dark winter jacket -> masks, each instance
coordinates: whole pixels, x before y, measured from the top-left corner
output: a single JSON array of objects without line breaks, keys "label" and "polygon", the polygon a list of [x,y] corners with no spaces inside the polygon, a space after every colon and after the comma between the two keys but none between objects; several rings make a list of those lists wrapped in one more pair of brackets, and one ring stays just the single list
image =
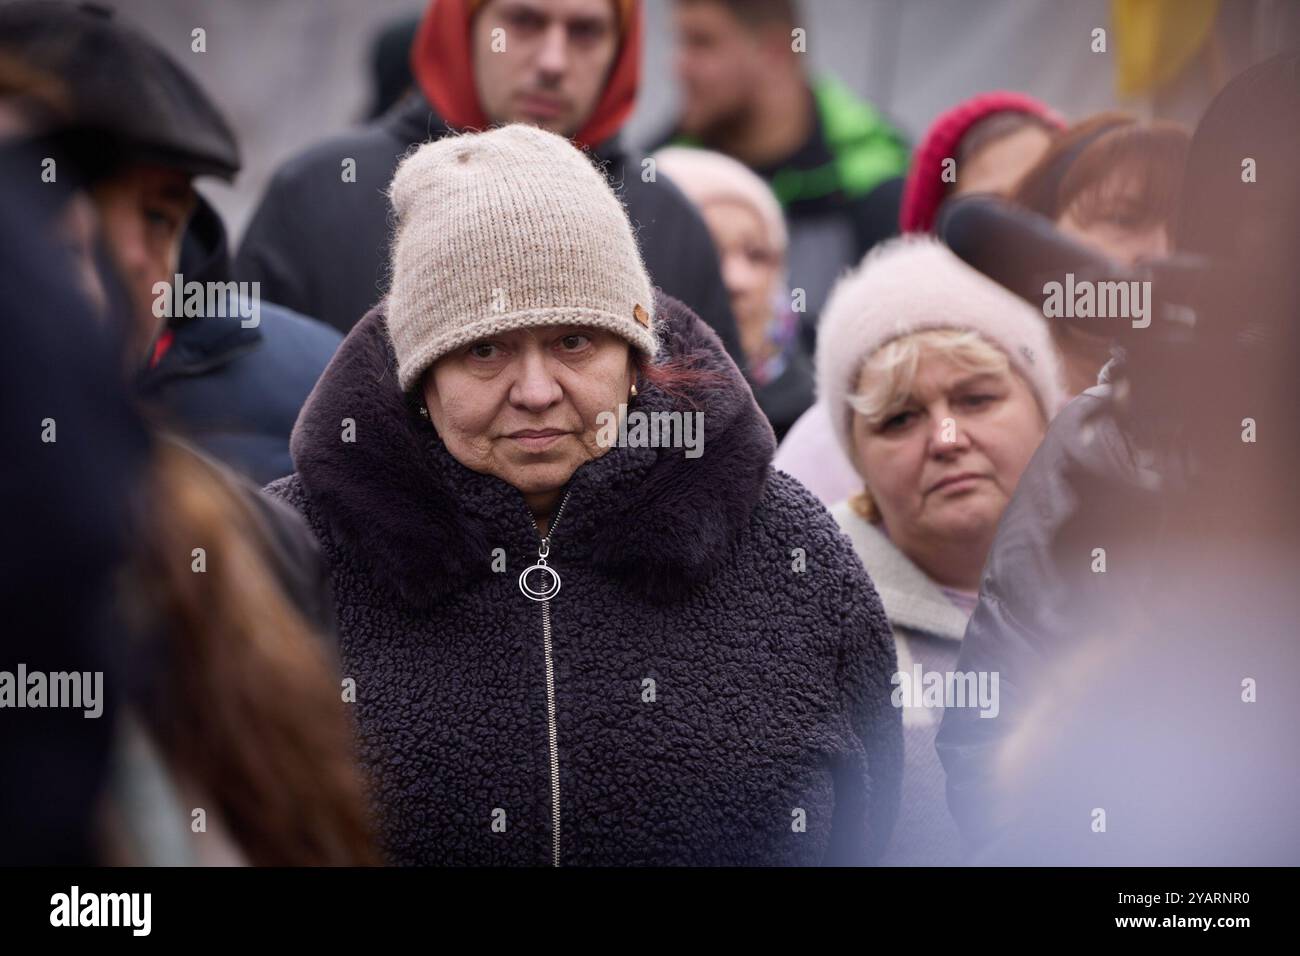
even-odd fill
[{"label": "dark winter jacket", "polygon": [[[156,366],[143,373],[138,383],[143,399],[164,422],[217,460],[261,485],[293,472],[287,441],[299,411],[341,339],[336,330],[267,301],[267,289],[261,288],[257,326],[244,328],[247,298],[229,295],[224,315],[171,319],[172,342]],[[180,267],[185,282],[230,282],[225,232],[217,213],[201,199],[186,235]]]},{"label": "dark winter jacket", "polygon": [[[390,206],[384,195],[400,158],[413,146],[450,133],[422,95],[414,93],[379,120],[358,130],[323,142],[278,169],[242,240],[234,268],[239,279],[260,281],[266,298],[320,319],[346,332],[385,295],[391,235]],[[743,367],[742,352],[716,252],[704,222],[678,188],[661,175],[645,182],[641,157],[625,149],[616,137],[592,152],[626,207],[653,283],[689,305],[720,335],[730,355]],[[355,182],[344,182],[345,161],[355,160]]]},{"label": "dark winter jacket", "polygon": [[[387,855],[398,864],[624,865],[864,863],[880,855],[897,814],[902,750],[900,717],[889,701],[895,654],[882,607],[850,544],[816,500],[793,480],[770,469],[773,437],[742,378],[702,322],[677,301],[660,296],[656,309],[668,355],[693,355],[725,384],[691,393],[706,426],[702,456],[688,460],[682,450],[619,446],[576,470],[551,533],[549,563],[563,578],[559,595],[542,605],[521,594],[518,575],[538,559],[538,534],[520,493],[499,479],[461,466],[398,390],[393,355],[378,308],[352,330],[316,389],[293,435],[296,474],[268,488],[301,510],[321,540],[336,594],[345,675],[354,679],[363,760],[371,776]],[[675,407],[662,389],[646,384],[630,411],[665,411]],[[554,726],[548,718],[548,681],[553,676]]]}]

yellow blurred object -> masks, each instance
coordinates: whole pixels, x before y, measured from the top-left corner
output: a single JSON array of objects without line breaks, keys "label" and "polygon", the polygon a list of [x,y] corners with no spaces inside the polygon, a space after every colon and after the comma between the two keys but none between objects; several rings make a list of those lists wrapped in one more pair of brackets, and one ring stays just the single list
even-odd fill
[{"label": "yellow blurred object", "polygon": [[1202,49],[1210,36],[1219,6],[1219,0],[1112,0],[1112,22],[1116,38],[1117,60],[1117,90],[1122,96],[1137,95],[1156,91],[1178,76]]}]

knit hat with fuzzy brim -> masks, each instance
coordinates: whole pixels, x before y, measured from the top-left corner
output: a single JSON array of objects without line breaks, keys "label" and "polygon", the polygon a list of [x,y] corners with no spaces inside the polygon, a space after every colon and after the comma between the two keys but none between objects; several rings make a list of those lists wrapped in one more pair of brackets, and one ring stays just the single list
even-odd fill
[{"label": "knit hat with fuzzy brim", "polygon": [[914,234],[879,243],[854,270],[840,279],[831,292],[819,323],[816,360],[818,397],[826,403],[838,442],[852,461],[852,410],[846,398],[855,391],[864,362],[887,342],[921,331],[941,329],[973,330],[1008,356],[1012,366],[1029,384],[1050,421],[1064,401],[1057,354],[1045,319],[1033,307],[966,264],[933,236]]},{"label": "knit hat with fuzzy brim", "polygon": [[451,351],[490,336],[529,327],[571,325],[599,328],[620,336],[652,359],[656,354],[652,287],[625,211],[602,174],[567,139],[534,127],[517,124],[487,132],[446,137],[419,147],[400,163],[388,192],[397,218],[391,261],[391,285],[385,314],[397,361],[401,390],[410,390],[433,363]]}]

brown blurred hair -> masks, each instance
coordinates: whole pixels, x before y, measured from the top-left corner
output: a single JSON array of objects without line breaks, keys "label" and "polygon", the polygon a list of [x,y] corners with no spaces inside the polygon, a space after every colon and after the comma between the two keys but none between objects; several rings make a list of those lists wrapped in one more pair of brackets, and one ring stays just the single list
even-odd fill
[{"label": "brown blurred hair", "polygon": [[1109,222],[1129,228],[1173,227],[1190,138],[1182,125],[1161,121],[1141,125],[1134,117],[1118,112],[1106,112],[1090,117],[1061,134],[1038,163],[1024,176],[1010,200],[1056,221],[1068,210],[1085,227],[1098,222]]},{"label": "brown blurred hair", "polygon": [[[355,762],[352,724],[341,696],[340,681],[322,636],[313,632],[287,598],[262,552],[263,531],[226,476],[175,442],[161,442],[154,465],[143,539],[129,580],[143,605],[136,608],[161,643],[161,667],[143,716],[171,768],[210,798],[241,852],[255,865],[359,865],[376,863],[362,781]],[[206,572],[193,572],[191,553],[197,547],[205,548]]]},{"label": "brown blurred hair", "polygon": [[680,6],[708,3],[723,7],[740,23],[751,29],[773,25],[791,29],[796,23],[798,18],[798,10],[795,0],[674,0]]},{"label": "brown blurred hair", "polygon": [[0,100],[19,115],[32,134],[38,134],[66,119],[70,109],[66,91],[60,80],[9,55],[0,54]]}]

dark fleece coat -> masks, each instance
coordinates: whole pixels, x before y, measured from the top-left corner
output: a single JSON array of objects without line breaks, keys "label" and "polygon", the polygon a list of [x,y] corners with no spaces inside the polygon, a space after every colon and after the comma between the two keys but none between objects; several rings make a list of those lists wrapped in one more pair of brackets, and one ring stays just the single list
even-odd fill
[{"label": "dark fleece coat", "polygon": [[[779,864],[862,863],[875,860],[887,840],[897,811],[902,753],[900,716],[889,702],[895,654],[886,617],[861,564],[829,515],[801,485],[770,467],[773,438],[744,381],[712,332],[682,304],[659,294],[656,314],[667,352],[713,371],[720,381],[687,395],[704,415],[704,454],[689,460],[681,449],[617,447],[576,470],[551,541],[550,563],[562,577],[562,591],[550,602],[559,775],[559,863],[566,865]],[[267,489],[300,509],[321,540],[335,590],[345,675],[354,679],[363,759],[372,780],[386,853],[398,864],[552,864],[552,801],[542,606],[520,593],[518,573],[537,559],[538,534],[520,493],[498,478],[471,471],[456,461],[399,390],[381,306],[350,333],[306,405],[291,441],[297,472]],[[630,411],[664,411],[679,406],[660,388],[643,383]],[[354,441],[342,440],[348,418],[355,423]]]}]

